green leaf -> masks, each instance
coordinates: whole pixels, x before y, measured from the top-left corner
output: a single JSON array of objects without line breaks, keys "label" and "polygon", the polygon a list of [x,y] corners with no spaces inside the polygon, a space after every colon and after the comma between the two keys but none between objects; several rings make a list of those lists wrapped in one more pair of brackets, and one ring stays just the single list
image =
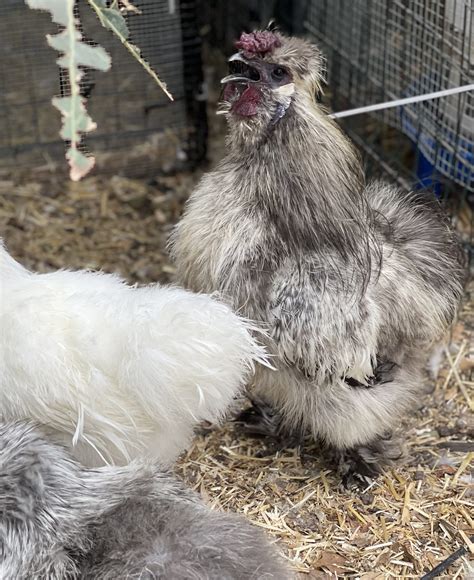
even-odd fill
[{"label": "green leaf", "polygon": [[[79,151],[82,135],[95,129],[96,125],[88,114],[86,108],[86,100],[80,96],[79,83],[83,74],[80,66],[105,71],[111,67],[111,58],[102,47],[89,45],[83,42],[81,33],[78,29],[74,11],[77,0],[25,0],[30,8],[49,10],[53,20],[64,27],[63,31],[55,35],[47,35],[48,44],[62,54],[57,60],[58,65],[67,71],[71,96],[53,99],[53,105],[61,112],[62,120],[61,137],[71,143],[66,155],[70,166],[70,177],[74,180],[81,179],[94,166],[95,160]],[[86,0],[96,13],[102,25],[112,31],[127,49],[154,79],[171,100],[173,99],[166,86],[141,55],[139,48],[129,42],[129,30],[125,19],[119,9],[119,5],[116,0],[108,7],[106,0]],[[133,9],[132,3],[124,2],[125,8],[129,4],[128,10]]]},{"label": "green leaf", "polygon": [[59,51],[64,52],[64,56],[57,61],[59,65],[68,69],[71,65],[76,66],[81,65],[103,71],[109,70],[111,65],[111,58],[105,50],[99,46],[92,46],[80,41],[81,36],[78,32],[75,36],[73,50],[71,50],[71,42],[72,40],[66,29],[60,33],[55,35],[47,35],[47,40],[49,45]]},{"label": "green leaf", "polygon": [[86,111],[84,99],[77,95],[68,97],[54,98],[52,102],[54,106],[61,112],[63,119],[63,125],[60,134],[64,140],[68,140],[72,142],[80,140],[79,134],[92,131],[96,128],[96,125]]},{"label": "green leaf", "polygon": [[53,21],[59,24],[66,26],[68,21],[68,8],[66,0],[25,0],[30,8],[35,9],[46,10],[50,12],[52,17]]},{"label": "green leaf", "polygon": [[112,8],[106,8],[105,3],[99,0],[95,0],[95,2],[100,8],[97,12],[102,25],[125,39],[129,39],[129,30],[125,19],[121,13],[117,10]]},{"label": "green leaf", "polygon": [[102,25],[111,30],[119,39],[126,48],[151,76],[169,98],[170,100],[174,100],[166,85],[158,76],[146,60],[141,55],[140,49],[133,44],[128,40],[129,33],[126,22],[120,11],[113,7],[107,8],[104,0],[87,0],[96,13]]},{"label": "green leaf", "polygon": [[[94,165],[95,161],[93,157],[88,157],[79,151],[82,135],[95,129],[96,125],[87,112],[85,99],[81,97],[79,83],[82,77],[83,73],[80,67],[86,67],[103,71],[109,70],[111,63],[111,58],[101,46],[91,46],[83,42],[81,33],[77,28],[77,22],[74,11],[77,0],[26,0],[30,7],[47,10],[51,12],[53,20],[64,26],[64,30],[55,35],[47,35],[48,44],[62,54],[57,61],[58,65],[67,71],[71,96],[52,99],[53,105],[61,112],[62,120],[61,137],[70,143],[66,156],[70,166],[70,177],[74,180],[80,179],[90,171]],[[98,0],[103,5],[102,0]]]}]

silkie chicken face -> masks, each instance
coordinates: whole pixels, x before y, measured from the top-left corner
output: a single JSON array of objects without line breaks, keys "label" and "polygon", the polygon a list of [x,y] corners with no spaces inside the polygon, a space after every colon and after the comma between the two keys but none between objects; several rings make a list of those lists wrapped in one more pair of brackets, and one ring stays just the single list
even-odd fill
[{"label": "silkie chicken face", "polygon": [[222,79],[223,89],[220,113],[228,116],[229,120],[238,122],[242,121],[248,126],[253,122],[260,125],[276,124],[286,115],[297,95],[297,88],[301,94],[314,94],[314,90],[320,89],[322,61],[319,51],[316,47],[301,39],[285,37],[278,33],[267,31],[258,31],[249,34],[243,33],[235,45],[239,51],[229,58],[229,75]]}]

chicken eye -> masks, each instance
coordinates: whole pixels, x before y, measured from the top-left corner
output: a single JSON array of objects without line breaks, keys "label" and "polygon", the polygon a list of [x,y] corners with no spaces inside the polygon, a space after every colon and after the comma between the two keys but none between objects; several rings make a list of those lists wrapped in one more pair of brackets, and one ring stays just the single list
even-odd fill
[{"label": "chicken eye", "polygon": [[271,74],[273,79],[278,81],[282,80],[285,76],[287,74],[285,69],[279,66],[278,66],[273,69]]}]

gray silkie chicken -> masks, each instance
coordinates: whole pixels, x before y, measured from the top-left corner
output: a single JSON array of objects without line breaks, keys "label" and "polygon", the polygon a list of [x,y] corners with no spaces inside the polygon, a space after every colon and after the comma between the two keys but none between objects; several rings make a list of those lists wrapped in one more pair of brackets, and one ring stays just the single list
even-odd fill
[{"label": "gray silkie chicken", "polygon": [[304,40],[285,36],[277,32],[265,31],[242,35],[236,45],[238,52],[230,58],[230,74],[222,80],[224,88],[220,111],[228,120],[227,154],[214,171],[206,174],[188,202],[182,219],[169,242],[177,268],[177,281],[196,292],[220,292],[240,314],[265,324],[270,336],[268,344],[276,371],[259,366],[254,377],[254,396],[275,411],[273,417],[260,413],[280,433],[308,432],[329,445],[350,469],[366,475],[374,474],[382,463],[401,457],[401,447],[392,431],[422,392],[422,371],[432,347],[443,340],[456,314],[463,290],[464,267],[459,245],[435,202],[418,193],[408,193],[384,181],[365,182],[361,162],[352,144],[313,98],[321,89],[323,61],[319,48]]},{"label": "gray silkie chicken", "polygon": [[49,580],[79,579],[110,580],[138,578],[144,580],[288,580],[291,576],[285,565],[267,543],[262,533],[239,516],[214,512],[205,506],[194,492],[188,490],[170,475],[150,465],[135,463],[122,467],[105,467],[93,470],[84,468],[72,458],[68,450],[55,443],[50,434],[41,431],[31,423],[0,423],[0,579]]}]

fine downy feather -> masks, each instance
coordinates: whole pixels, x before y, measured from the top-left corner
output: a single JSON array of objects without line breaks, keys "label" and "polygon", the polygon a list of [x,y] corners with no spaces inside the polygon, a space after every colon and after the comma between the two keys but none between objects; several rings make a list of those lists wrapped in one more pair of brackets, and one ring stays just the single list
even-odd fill
[{"label": "fine downy feather", "polygon": [[[374,461],[388,449],[388,433],[410,407],[422,388],[421,371],[431,347],[443,339],[456,314],[462,293],[464,272],[459,247],[436,203],[421,194],[409,193],[382,181],[365,184],[361,162],[350,142],[313,98],[322,85],[322,59],[318,49],[306,41],[277,34],[277,41],[270,42],[258,32],[239,41],[248,48],[229,60],[239,63],[239,73],[223,78],[226,87],[221,111],[226,115],[229,126],[227,155],[212,173],[205,175],[187,203],[183,217],[172,235],[170,246],[177,268],[177,281],[194,291],[221,292],[238,312],[265,325],[271,336],[268,346],[278,373],[258,366],[253,382],[258,395],[277,409],[283,428],[308,430],[339,450],[364,446],[364,457]],[[252,88],[252,106],[245,109],[246,85]]]},{"label": "fine downy feather", "polygon": [[0,423],[0,579],[57,580],[87,578],[98,580],[115,580],[121,578],[139,578],[143,580],[288,580],[292,575],[260,531],[238,516],[215,512],[204,506],[196,494],[188,490],[168,473],[144,463],[133,463],[123,467],[106,467],[94,470],[85,469],[72,459],[66,450],[31,424],[25,423]]},{"label": "fine downy feather", "polygon": [[208,296],[194,294],[177,288],[154,285],[140,288],[128,286],[116,276],[82,271],[61,271],[44,274],[35,274],[23,269],[0,244],[0,416],[2,420],[31,419],[58,431],[64,441],[84,464],[123,463],[140,454],[148,454],[169,465],[190,441],[195,425],[201,420],[216,421],[220,419],[257,361],[264,362],[263,350],[251,336],[252,325],[235,315],[228,306]]}]

